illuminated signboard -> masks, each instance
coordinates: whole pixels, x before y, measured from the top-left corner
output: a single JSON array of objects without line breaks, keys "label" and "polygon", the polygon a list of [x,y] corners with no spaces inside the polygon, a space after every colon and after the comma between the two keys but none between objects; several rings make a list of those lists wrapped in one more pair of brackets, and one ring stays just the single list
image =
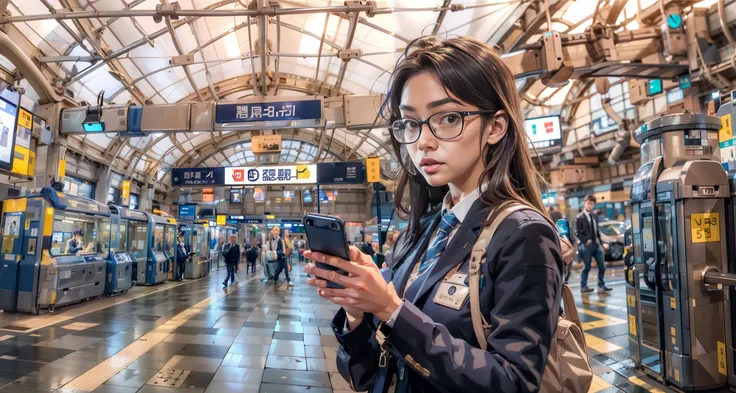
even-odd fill
[{"label": "illuminated signboard", "polygon": [[183,204],[179,205],[178,214],[178,218],[181,220],[185,220],[194,221],[196,218],[196,205],[192,204]]},{"label": "illuminated signboard", "polygon": [[300,184],[315,184],[317,181],[317,172],[315,163],[306,165],[268,166],[252,167],[229,167],[225,168],[225,185],[237,185],[252,186],[257,185]]},{"label": "illuminated signboard", "polygon": [[172,173],[171,178],[173,186],[198,186],[221,185],[223,184],[223,168],[172,168]]},{"label": "illuminated signboard", "polygon": [[280,121],[314,119],[321,119],[322,109],[322,100],[309,100],[307,101],[273,102],[267,103],[249,103],[217,104],[216,109],[216,123],[255,122]]},{"label": "illuminated signboard", "polygon": [[537,149],[544,149],[552,147],[560,147],[562,143],[561,139],[562,137],[560,120],[560,116],[548,116],[530,119],[526,119],[524,123],[526,133],[530,141],[529,145],[533,146]]},{"label": "illuminated signboard", "polygon": [[15,136],[17,120],[17,105],[4,99],[6,95],[2,94],[3,98],[0,98],[0,169],[4,169],[8,170],[12,169],[12,165],[14,154]]}]

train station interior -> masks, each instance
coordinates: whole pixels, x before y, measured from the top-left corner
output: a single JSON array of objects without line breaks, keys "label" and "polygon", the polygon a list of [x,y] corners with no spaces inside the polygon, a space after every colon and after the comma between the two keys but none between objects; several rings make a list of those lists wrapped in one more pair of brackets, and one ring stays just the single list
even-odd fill
[{"label": "train station interior", "polygon": [[[736,391],[736,269],[736,0],[0,0],[0,393],[218,393],[471,392],[628,392]],[[515,84],[511,102],[520,102],[521,143],[539,175],[535,196],[560,243],[551,246],[562,270],[552,275],[562,322],[550,335],[554,351],[539,359],[544,375],[531,376],[507,351],[526,352],[525,344],[497,337],[506,324],[489,304],[481,327],[475,319],[478,294],[501,278],[473,272],[476,237],[462,244],[452,236],[428,270],[430,279],[453,257],[455,265],[472,258],[467,275],[448,273],[422,310],[381,282],[403,302],[386,320],[376,313],[340,306],[339,288],[316,288],[315,251],[355,249],[376,277],[408,273],[411,256],[422,259],[408,280],[414,283],[445,232],[445,218],[435,220],[434,239],[399,252],[414,237],[413,210],[396,207],[436,197],[398,179],[428,179],[443,163],[407,168],[405,154],[428,140],[446,144],[463,135],[482,111],[409,119],[388,117],[396,74],[413,54],[415,43],[430,36],[444,42],[469,36],[502,59]],[[399,344],[400,327],[433,339],[428,360]],[[456,311],[466,314],[447,328],[431,316]],[[452,119],[459,119],[461,130],[445,139],[442,133]],[[359,351],[346,337],[367,332]],[[547,386],[549,372],[566,380],[557,387]],[[448,193],[440,214],[459,202]],[[576,362],[565,358],[576,350],[584,355]],[[545,301],[521,294],[531,306]],[[340,277],[345,286],[363,276]],[[356,363],[376,355],[370,367]],[[564,280],[574,302],[566,303]],[[472,233],[480,238],[482,217]],[[419,125],[413,141],[408,128]]]}]

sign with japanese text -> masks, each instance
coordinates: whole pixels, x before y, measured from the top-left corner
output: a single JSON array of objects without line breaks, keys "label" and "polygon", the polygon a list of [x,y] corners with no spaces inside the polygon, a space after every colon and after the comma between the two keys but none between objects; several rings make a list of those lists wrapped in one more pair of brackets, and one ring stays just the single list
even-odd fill
[{"label": "sign with japanese text", "polygon": [[223,177],[223,168],[172,168],[172,186],[199,186],[220,185],[224,184]]},{"label": "sign with japanese text", "polygon": [[313,184],[317,182],[317,171],[315,163],[305,165],[268,166],[252,167],[229,167],[225,168],[225,185],[243,185],[247,186],[275,184]]},{"label": "sign with japanese text", "polygon": [[364,166],[363,162],[358,161],[354,162],[323,163],[317,164],[317,180],[319,184],[360,184],[364,182]]},{"label": "sign with japanese text", "polygon": [[216,123],[234,123],[257,122],[280,121],[309,120],[316,120],[321,119],[322,113],[322,100],[318,100],[278,102],[231,103],[233,104],[217,104],[215,114]]},{"label": "sign with japanese text", "polygon": [[125,206],[129,206],[130,190],[131,185],[131,181],[129,180],[123,180],[122,183],[121,189],[122,205]]},{"label": "sign with japanese text", "polygon": [[251,149],[252,153],[256,154],[269,153],[277,153],[281,152],[282,148],[282,140],[281,135],[264,135],[260,136],[253,136],[251,143]]},{"label": "sign with japanese text", "polygon": [[217,226],[222,226],[226,225],[227,221],[227,215],[217,215],[216,218],[216,222]]},{"label": "sign with japanese text", "polygon": [[371,158],[366,158],[365,162],[366,166],[366,172],[367,182],[372,183],[376,182],[380,182],[380,158],[376,157]]}]

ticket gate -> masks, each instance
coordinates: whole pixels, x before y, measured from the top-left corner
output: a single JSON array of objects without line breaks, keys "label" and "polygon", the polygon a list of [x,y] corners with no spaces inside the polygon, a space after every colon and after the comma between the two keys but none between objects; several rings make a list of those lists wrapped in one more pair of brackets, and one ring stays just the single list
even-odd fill
[{"label": "ticket gate", "polygon": [[[642,170],[651,171],[650,198],[632,198],[636,203],[633,210],[635,258],[647,265],[643,280],[647,287],[632,285],[633,308],[638,314],[638,337],[642,367],[651,374],[657,374],[666,383],[683,390],[700,390],[724,387],[727,383],[726,322],[729,317],[727,300],[723,291],[710,290],[706,276],[718,276],[727,269],[725,214],[729,190],[728,178],[720,163],[718,132],[721,126],[718,118],[700,114],[686,113],[662,117],[644,125],[634,136],[641,145],[656,143],[660,147],[647,149],[661,150],[661,156],[643,164]],[[647,355],[659,351],[659,369],[648,364]],[[656,320],[657,348],[647,336],[654,327]],[[654,293],[655,309],[651,303],[650,292]]]},{"label": "ticket gate", "polygon": [[209,253],[209,232],[202,222],[196,222],[192,224],[182,227],[182,231],[185,236],[185,244],[190,245],[190,251],[194,254],[186,261],[185,268],[184,277],[189,279],[205,277],[208,276],[211,268]]},{"label": "ticket gate", "polygon": [[103,294],[105,282],[105,258],[109,245],[109,210],[107,206],[89,199],[66,195],[47,187],[42,189],[39,194],[4,200],[2,223],[2,245],[0,252],[0,306],[4,311],[38,313],[45,308],[52,312],[57,307],[97,297]]},{"label": "ticket gate", "polygon": [[[113,295],[127,291],[135,284],[135,272],[139,261],[138,254],[134,252],[144,242],[138,237],[131,238],[139,226],[147,226],[148,219],[144,212],[134,210],[109,204],[111,213],[110,228],[110,245],[107,260],[107,274],[105,284],[105,294]],[[138,225],[131,225],[133,223]]]},{"label": "ticket gate", "polygon": [[[138,284],[155,285],[166,281],[168,275],[170,259],[168,255],[173,255],[174,250],[168,249],[175,247],[175,236],[176,224],[172,225],[165,217],[147,213],[148,221],[148,256],[145,269],[141,270],[139,265],[137,282]],[[173,236],[173,240],[168,238]]]}]

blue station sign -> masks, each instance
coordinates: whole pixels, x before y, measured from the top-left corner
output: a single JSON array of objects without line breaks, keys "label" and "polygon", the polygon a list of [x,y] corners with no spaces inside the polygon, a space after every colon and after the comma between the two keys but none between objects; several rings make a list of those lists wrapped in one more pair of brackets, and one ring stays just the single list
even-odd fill
[{"label": "blue station sign", "polygon": [[172,186],[201,186],[220,185],[224,184],[224,168],[172,168]]}]

